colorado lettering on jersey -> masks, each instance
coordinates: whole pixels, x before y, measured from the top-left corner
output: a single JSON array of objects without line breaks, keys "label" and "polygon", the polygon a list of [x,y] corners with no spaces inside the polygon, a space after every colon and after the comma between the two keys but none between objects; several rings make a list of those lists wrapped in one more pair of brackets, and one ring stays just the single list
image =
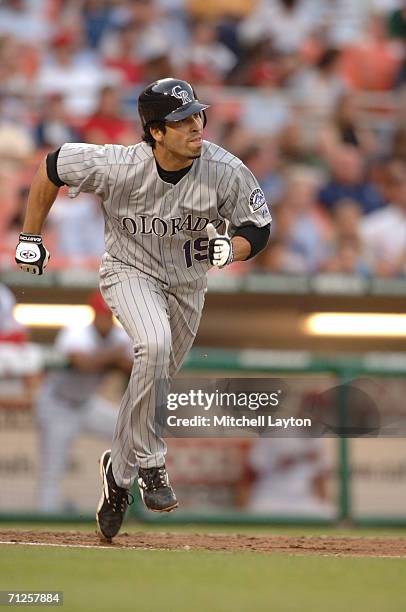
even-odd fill
[{"label": "colorado lettering on jersey", "polygon": [[126,216],[122,218],[120,223],[122,229],[132,235],[138,234],[143,235],[155,235],[161,238],[168,236],[173,236],[185,230],[192,232],[202,232],[207,227],[208,223],[212,223],[217,230],[223,223],[223,219],[218,218],[211,220],[208,218],[189,214],[183,217],[175,217],[165,220],[159,217],[150,217],[146,215],[139,215],[134,218]]}]

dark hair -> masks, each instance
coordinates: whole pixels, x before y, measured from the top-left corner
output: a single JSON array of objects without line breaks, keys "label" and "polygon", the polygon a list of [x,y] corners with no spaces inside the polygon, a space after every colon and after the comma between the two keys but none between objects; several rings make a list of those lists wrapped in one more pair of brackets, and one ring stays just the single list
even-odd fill
[{"label": "dark hair", "polygon": [[166,129],[165,122],[157,120],[156,121],[152,121],[148,123],[148,124],[144,126],[144,131],[142,136],[142,140],[152,147],[153,150],[156,146],[156,142],[151,133],[150,130],[152,128],[158,129],[164,133],[165,133]]},{"label": "dark hair", "polygon": [[339,57],[341,52],[335,48],[329,48],[324,51],[316,64],[316,67],[321,70],[330,68]]}]

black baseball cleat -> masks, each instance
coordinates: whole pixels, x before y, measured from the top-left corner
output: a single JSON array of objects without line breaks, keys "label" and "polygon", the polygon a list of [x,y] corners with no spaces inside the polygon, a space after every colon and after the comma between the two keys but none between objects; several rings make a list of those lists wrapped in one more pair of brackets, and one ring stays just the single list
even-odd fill
[{"label": "black baseball cleat", "polygon": [[133,498],[127,489],[119,487],[115,482],[112,470],[111,454],[111,450],[106,450],[101,457],[100,462],[100,471],[102,482],[102,493],[96,513],[96,518],[100,532],[108,540],[117,535],[121,527],[125,514],[128,505],[133,503]]},{"label": "black baseball cleat", "polygon": [[146,468],[139,468],[138,479],[138,484],[142,499],[147,508],[156,512],[170,512],[179,506],[174,492],[170,484],[168,474],[164,465],[160,467]]}]

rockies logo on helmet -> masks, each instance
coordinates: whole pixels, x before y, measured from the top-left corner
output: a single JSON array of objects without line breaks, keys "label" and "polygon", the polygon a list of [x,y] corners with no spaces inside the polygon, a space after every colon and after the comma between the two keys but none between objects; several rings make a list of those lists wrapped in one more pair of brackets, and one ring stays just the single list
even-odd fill
[{"label": "rockies logo on helmet", "polygon": [[182,80],[171,78],[165,78],[154,82],[147,86],[144,91],[140,94],[138,101],[138,108],[142,124],[144,128],[154,121],[180,121],[196,113],[202,113],[203,121],[205,126],[206,118],[204,111],[208,108],[208,104],[202,104],[197,98],[192,86],[187,82]]},{"label": "rockies logo on helmet", "polygon": [[182,100],[182,105],[184,105],[193,101],[188,92],[184,89],[182,89],[180,85],[176,85],[176,86],[172,88],[172,95],[177,98]]}]

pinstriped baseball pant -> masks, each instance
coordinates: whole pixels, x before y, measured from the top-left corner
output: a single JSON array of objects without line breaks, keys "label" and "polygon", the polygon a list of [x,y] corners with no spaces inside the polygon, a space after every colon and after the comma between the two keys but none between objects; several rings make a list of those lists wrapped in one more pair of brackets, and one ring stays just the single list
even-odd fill
[{"label": "pinstriped baseball pant", "polygon": [[134,363],[129,382],[121,403],[112,444],[112,464],[114,477],[120,487],[130,488],[136,478],[139,466],[146,468],[160,466],[165,463],[166,443],[155,431],[155,411],[158,399],[166,398],[172,378],[180,368],[193,343],[199,324],[204,301],[204,288],[197,290],[195,285],[176,291],[166,291],[156,279],[127,267],[103,275],[100,287],[103,295],[115,315],[134,342]]}]

